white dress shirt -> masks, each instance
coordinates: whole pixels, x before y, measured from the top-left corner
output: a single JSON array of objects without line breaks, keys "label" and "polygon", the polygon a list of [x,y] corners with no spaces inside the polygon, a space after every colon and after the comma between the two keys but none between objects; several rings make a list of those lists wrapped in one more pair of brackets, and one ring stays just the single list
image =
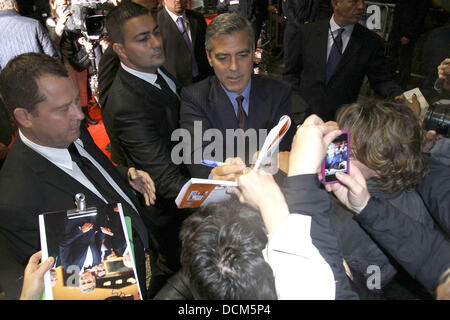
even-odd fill
[{"label": "white dress shirt", "polygon": [[[19,129],[19,135],[24,144],[41,155],[76,180],[82,184],[106,203],[108,202],[106,200],[84,174],[75,162],[72,161],[69,151],[66,149],[54,148],[42,146],[35,143],[28,139]],[[95,159],[85,150],[81,139],[77,139],[74,143],[79,153],[83,156],[89,159],[121,197],[125,200],[138,212],[132,202],[111,177]]]},{"label": "white dress shirt", "polygon": [[[157,74],[151,73],[141,72],[130,68],[125,65],[121,62],[121,65],[124,70],[137,77],[160,89],[162,88],[156,82],[157,78]],[[176,89],[176,84],[159,68],[158,67],[157,71],[164,79],[175,94],[178,96]]]},{"label": "white dress shirt", "polygon": [[313,244],[310,234],[311,228],[311,217],[299,214],[290,214],[268,237],[268,242],[266,247],[263,252],[265,260],[269,263],[273,271],[274,275],[277,294],[279,300],[335,300],[335,281],[332,269],[322,256],[317,248]]},{"label": "white dress shirt", "polygon": [[173,13],[165,7],[164,8],[168,13],[177,26],[178,29],[178,25],[177,21],[179,17],[181,17],[183,18],[184,26],[186,30],[191,41],[192,43],[192,39],[189,22],[185,14],[184,12],[181,16],[180,16]]},{"label": "white dress shirt", "polygon": [[[342,49],[342,53],[344,53],[346,49],[354,28],[354,24],[348,25],[344,27],[341,27],[336,23],[334,19],[334,15],[333,15],[330,20],[330,27],[328,31],[328,35],[327,54],[327,61],[334,42],[334,40],[337,36],[338,34],[337,30],[341,28],[344,28],[344,31],[341,36],[342,40],[343,47]],[[331,34],[332,31],[333,34]],[[331,32],[330,31],[331,28]]]}]

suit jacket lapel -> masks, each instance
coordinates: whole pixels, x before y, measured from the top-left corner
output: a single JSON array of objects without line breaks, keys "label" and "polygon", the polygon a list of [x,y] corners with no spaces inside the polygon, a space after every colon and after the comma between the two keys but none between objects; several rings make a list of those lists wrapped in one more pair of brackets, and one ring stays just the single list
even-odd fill
[{"label": "suit jacket lapel", "polygon": [[339,63],[336,67],[335,73],[333,74],[337,74],[341,68],[342,68],[347,64],[352,61],[354,56],[358,53],[361,47],[360,30],[361,26],[359,24],[355,24],[354,28],[346,49],[344,52],[342,57]]},{"label": "suit jacket lapel", "polygon": [[210,112],[214,115],[213,119],[217,119],[221,123],[217,127],[221,129],[224,133],[226,129],[237,129],[238,125],[237,118],[232,104],[225,92],[220,84],[219,80],[214,76],[210,79],[211,83],[211,87],[209,95],[209,105],[211,109]]},{"label": "suit jacket lapel", "polygon": [[189,26],[191,35],[191,39],[193,48],[195,48],[196,41],[197,35],[198,24],[197,20],[192,17],[189,11],[190,10],[186,10],[186,16],[189,22]]},{"label": "suit jacket lapel", "polygon": [[58,189],[72,196],[74,200],[74,204],[73,208],[75,208],[75,195],[78,193],[84,193],[96,198],[100,201],[104,201],[99,198],[82,184],[80,183],[54,164],[24,144],[20,138],[16,139],[18,151],[24,159],[29,159],[29,163],[32,164],[32,170],[46,183],[54,188]]},{"label": "suit jacket lapel", "polygon": [[[145,100],[149,103],[154,103],[155,106],[160,106],[163,111],[165,112],[167,121],[170,128],[176,129],[178,125],[179,109],[179,101],[176,95],[172,95],[164,92],[153,85],[131,74],[120,67],[119,70],[119,76],[123,78],[123,82],[130,86],[135,87],[142,88],[138,92],[143,92],[146,96]],[[179,85],[172,75],[162,68],[163,72],[167,75],[174,81],[177,86]]]},{"label": "suit jacket lapel", "polygon": [[315,30],[315,34],[313,36],[315,40],[311,42],[315,46],[310,51],[318,54],[317,61],[318,68],[317,66],[318,73],[323,81],[325,82],[326,76],[327,52],[328,40],[328,36],[329,24],[326,20]]},{"label": "suit jacket lapel", "polygon": [[248,116],[247,120],[248,128],[263,128],[264,126],[263,119],[267,119],[269,114],[271,113],[271,106],[267,102],[268,96],[267,94],[269,89],[265,87],[259,76],[253,75],[252,78],[252,82],[250,90],[250,96]]}]

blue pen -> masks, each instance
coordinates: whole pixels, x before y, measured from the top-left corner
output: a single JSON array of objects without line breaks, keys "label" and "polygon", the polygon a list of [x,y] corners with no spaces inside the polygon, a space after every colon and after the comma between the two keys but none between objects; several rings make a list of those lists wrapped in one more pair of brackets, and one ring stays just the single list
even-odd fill
[{"label": "blue pen", "polygon": [[224,162],[220,162],[212,160],[203,160],[202,159],[201,164],[206,166],[213,167],[213,168],[219,166],[225,165],[225,163]]}]

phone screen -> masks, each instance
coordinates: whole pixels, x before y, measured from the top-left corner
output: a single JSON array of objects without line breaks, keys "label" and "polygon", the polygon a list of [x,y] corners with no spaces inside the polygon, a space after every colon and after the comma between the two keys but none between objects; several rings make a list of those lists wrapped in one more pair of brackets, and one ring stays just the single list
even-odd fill
[{"label": "phone screen", "polygon": [[348,131],[342,130],[345,132],[339,136],[330,144],[328,148],[327,153],[323,162],[322,169],[323,183],[333,183],[338,182],[336,176],[336,172],[342,172],[349,173],[349,158],[348,156],[350,151],[349,136]]}]

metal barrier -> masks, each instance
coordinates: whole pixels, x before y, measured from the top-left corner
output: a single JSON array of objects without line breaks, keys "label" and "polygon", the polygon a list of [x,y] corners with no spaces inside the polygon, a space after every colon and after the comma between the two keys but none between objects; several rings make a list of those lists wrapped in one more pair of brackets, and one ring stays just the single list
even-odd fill
[{"label": "metal barrier", "polygon": [[394,14],[395,4],[385,3],[380,3],[367,1],[365,2],[366,6],[362,19],[360,23],[381,36],[385,41],[389,41],[389,37],[392,30],[393,18]]}]

